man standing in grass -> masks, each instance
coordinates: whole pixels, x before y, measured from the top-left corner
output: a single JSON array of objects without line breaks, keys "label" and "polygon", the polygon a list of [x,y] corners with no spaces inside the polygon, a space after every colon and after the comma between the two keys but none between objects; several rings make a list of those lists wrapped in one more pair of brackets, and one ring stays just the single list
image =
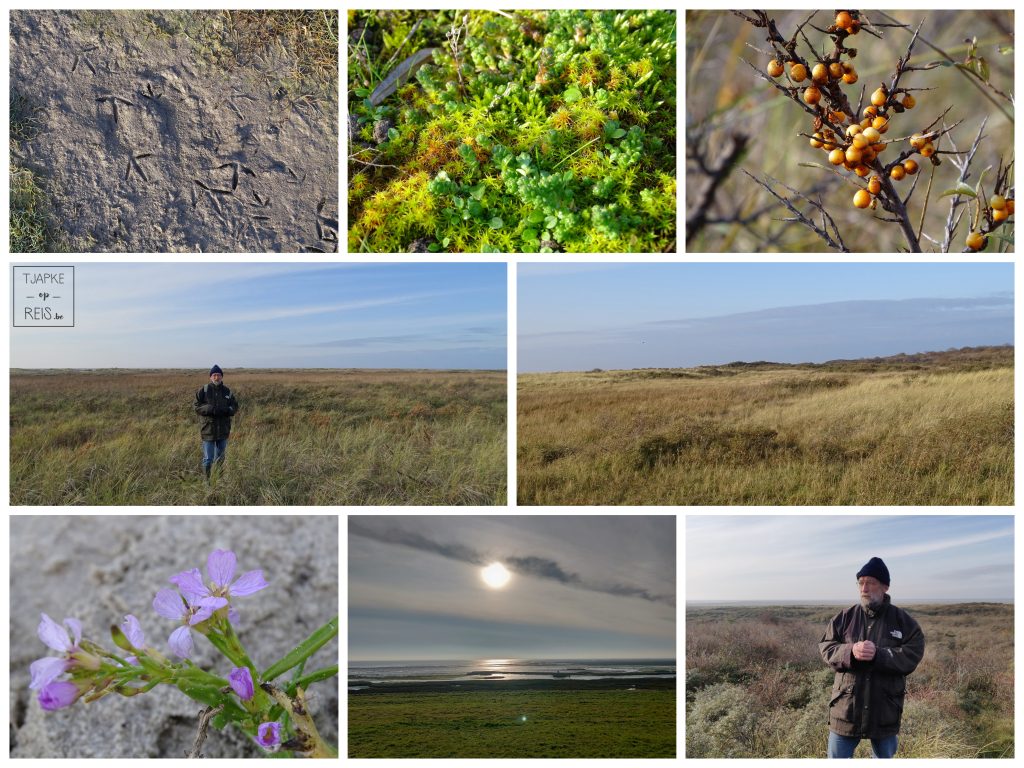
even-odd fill
[{"label": "man standing in grass", "polygon": [[861,603],[838,613],[830,622],[819,645],[822,658],[836,673],[830,701],[828,758],[852,758],[860,739],[870,739],[873,756],[877,758],[892,758],[896,753],[906,685],[906,676],[913,672],[923,657],[925,645],[924,636],[917,622],[905,611],[892,605],[889,595],[890,575],[885,563],[879,557],[872,557],[857,574]]},{"label": "man standing in grass", "polygon": [[202,464],[207,483],[210,479],[212,467],[215,462],[222,468],[233,415],[238,411],[239,405],[228,387],[223,384],[223,371],[216,363],[210,370],[210,382],[196,392],[194,410],[200,417],[203,446],[203,459]]}]

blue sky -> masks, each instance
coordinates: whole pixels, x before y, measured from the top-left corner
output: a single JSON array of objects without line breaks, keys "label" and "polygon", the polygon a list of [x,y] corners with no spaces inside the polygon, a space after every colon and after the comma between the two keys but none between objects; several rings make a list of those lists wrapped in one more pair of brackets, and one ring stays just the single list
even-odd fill
[{"label": "blue sky", "polygon": [[[473,658],[675,658],[676,516],[632,516],[394,516],[350,516],[348,521],[349,657],[355,660],[466,659]],[[496,561],[504,563],[513,574],[506,588],[489,589],[479,576],[483,566]]]},{"label": "blue sky", "polygon": [[736,361],[819,362],[831,359],[879,356],[1013,342],[1013,265],[997,263],[956,264],[851,263],[593,264],[528,264],[518,265],[518,367],[520,371],[573,370],[692,366]]},{"label": "blue sky", "polygon": [[94,368],[109,367],[208,368],[215,361],[223,367],[432,368],[505,369],[507,362],[507,285],[505,264],[239,264],[215,262],[163,264],[77,264],[75,271],[75,328],[11,328],[11,366],[22,368]]},{"label": "blue sky", "polygon": [[1014,593],[1014,517],[1010,516],[687,516],[686,527],[686,600],[745,601],[831,601],[854,604],[857,600],[855,574],[871,557],[878,556],[887,564],[891,578],[890,593],[894,602],[941,600],[1012,600]]}]

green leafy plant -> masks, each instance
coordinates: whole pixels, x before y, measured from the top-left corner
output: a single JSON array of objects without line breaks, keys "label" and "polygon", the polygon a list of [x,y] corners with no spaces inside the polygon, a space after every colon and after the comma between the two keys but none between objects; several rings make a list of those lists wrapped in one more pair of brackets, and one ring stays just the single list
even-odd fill
[{"label": "green leafy plant", "polygon": [[[395,252],[410,250],[489,252],[667,252],[675,249],[675,14],[667,11],[558,11],[515,12],[385,11],[349,13],[350,108],[349,246],[352,251]],[[405,78],[390,95],[380,97],[394,81],[394,72]],[[414,213],[405,207],[412,195],[421,206]]]}]

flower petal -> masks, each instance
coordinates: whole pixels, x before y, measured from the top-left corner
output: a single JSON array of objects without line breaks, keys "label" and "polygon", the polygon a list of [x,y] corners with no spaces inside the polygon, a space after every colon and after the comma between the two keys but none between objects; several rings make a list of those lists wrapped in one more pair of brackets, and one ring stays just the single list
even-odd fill
[{"label": "flower petal", "polygon": [[69,634],[75,647],[77,647],[81,640],[82,634],[82,625],[77,619],[71,618],[65,618],[64,623],[69,629]]},{"label": "flower petal", "polygon": [[71,682],[65,681],[50,682],[39,692],[38,699],[42,708],[47,711],[53,711],[67,707],[74,703],[80,694],[78,686]]},{"label": "flower petal", "polygon": [[165,618],[179,620],[183,619],[186,614],[186,605],[181,596],[173,590],[166,588],[160,590],[154,598],[152,605],[153,609],[161,616]]},{"label": "flower petal", "polygon": [[230,623],[237,626],[240,622],[240,616],[234,606],[229,606],[228,614],[228,618]]},{"label": "flower petal", "polygon": [[174,654],[183,659],[189,657],[193,648],[193,643],[190,631],[188,627],[182,626],[173,631],[168,640],[169,647]]},{"label": "flower petal", "polygon": [[180,589],[181,592],[189,602],[193,602],[204,596],[209,595],[209,590],[203,583],[199,569],[193,568],[170,577],[169,581]]},{"label": "flower petal", "polygon": [[229,674],[228,678],[230,686],[242,701],[248,701],[252,699],[254,695],[254,686],[250,671],[247,667],[239,667],[233,669]]},{"label": "flower petal", "polygon": [[192,607],[195,612],[193,616],[189,619],[189,625],[193,626],[210,618],[215,611],[227,605],[228,601],[224,598],[220,597],[206,597],[201,599],[196,603]]},{"label": "flower petal", "polygon": [[237,560],[235,554],[229,550],[224,550],[216,549],[209,555],[207,565],[207,573],[211,581],[219,587],[224,587],[229,584],[235,572]]},{"label": "flower petal", "polygon": [[74,647],[72,643],[67,629],[58,624],[46,614],[42,612],[40,623],[38,627],[37,633],[40,640],[51,649],[61,652],[68,652]]},{"label": "flower petal", "polygon": [[125,616],[120,628],[127,638],[132,647],[138,649],[143,649],[145,642],[144,633],[137,618],[131,614]]},{"label": "flower petal", "polygon": [[258,734],[256,738],[257,743],[265,749],[273,749],[280,745],[280,738],[281,724],[278,722],[268,722],[260,725],[258,729]]},{"label": "flower petal", "polygon": [[30,666],[31,681],[29,687],[31,689],[39,689],[44,687],[65,672],[70,665],[70,663],[67,659],[59,657],[44,657],[33,662]]},{"label": "flower petal", "polygon": [[229,587],[229,594],[234,597],[243,596],[248,596],[269,586],[263,576],[262,570],[254,570],[244,574]]}]

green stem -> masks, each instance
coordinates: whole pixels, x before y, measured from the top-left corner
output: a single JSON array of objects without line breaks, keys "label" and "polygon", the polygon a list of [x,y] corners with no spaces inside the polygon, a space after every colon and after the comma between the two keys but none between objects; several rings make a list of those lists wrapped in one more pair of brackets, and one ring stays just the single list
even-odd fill
[{"label": "green stem", "polygon": [[264,681],[270,681],[308,659],[325,644],[337,636],[339,628],[339,618],[336,616],[315,631],[305,640],[283,657],[264,671],[260,677]]},{"label": "green stem", "polygon": [[288,684],[285,691],[290,695],[294,695],[295,689],[299,687],[306,688],[313,683],[328,679],[337,675],[339,670],[338,664],[332,666],[320,669],[299,678]]},{"label": "green stem", "polygon": [[240,647],[237,642],[233,642],[228,638],[216,631],[210,631],[206,636],[209,641],[227,658],[237,667],[247,666],[248,667],[252,665],[244,651]]}]

